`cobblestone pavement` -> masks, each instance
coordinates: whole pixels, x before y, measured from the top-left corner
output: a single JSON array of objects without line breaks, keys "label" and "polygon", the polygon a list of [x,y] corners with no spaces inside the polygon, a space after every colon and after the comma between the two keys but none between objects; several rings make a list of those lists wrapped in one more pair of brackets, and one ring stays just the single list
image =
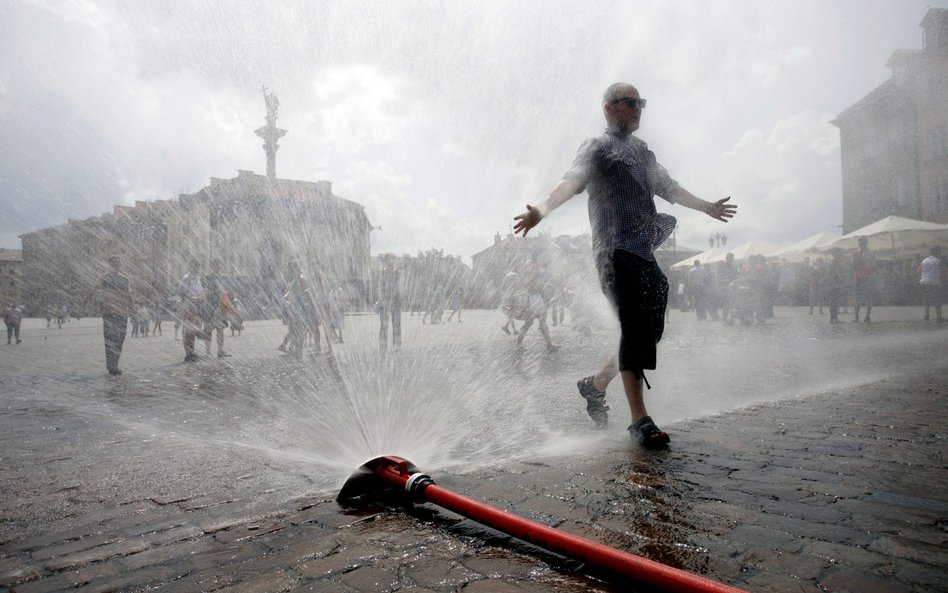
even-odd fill
[{"label": "cobblestone pavement", "polygon": [[[2,353],[0,372],[4,411],[0,426],[0,512],[0,593],[75,591],[376,592],[636,591],[633,583],[617,582],[426,504],[409,510],[376,504],[344,509],[332,499],[348,460],[332,465],[322,458],[298,455],[301,440],[270,398],[289,398],[295,380],[323,404],[341,396],[332,364],[296,367],[273,350],[283,328],[261,324],[232,343],[233,358],[182,366],[170,337],[131,340],[122,361],[127,374],[118,380],[103,377],[95,324],[75,321],[60,333],[37,326],[24,328],[24,343]],[[778,396],[729,401],[714,413],[697,405],[695,415],[666,413],[682,419],[664,426],[673,436],[672,448],[661,452],[640,451],[618,427],[604,434],[589,431],[577,403],[565,411],[551,398],[543,412],[565,425],[564,447],[481,457],[480,462],[433,468],[405,453],[444,486],[536,521],[755,592],[922,592],[948,590],[946,438],[948,431],[948,365],[943,364],[948,331],[914,321],[916,310],[878,310],[871,333],[861,323],[828,330],[817,319],[782,311],[772,325],[802,337],[790,356],[802,359],[840,351],[826,366],[842,375],[859,368],[868,382],[792,384],[793,360],[777,369],[763,357],[738,383],[765,376],[750,392],[769,386]],[[515,382],[509,392],[523,397],[573,380],[594,354],[563,327],[554,331],[565,353],[537,352],[500,367],[500,377],[514,369],[534,380]],[[426,342],[463,339],[475,344],[459,358],[477,359],[483,340],[468,315],[463,329],[406,324],[406,338],[426,332]],[[337,349],[343,370],[372,348],[372,320],[353,320],[346,347]],[[672,323],[700,345],[709,343],[711,327],[673,316]],[[785,342],[753,341],[768,329],[748,328],[756,334],[732,334],[728,343],[750,342],[753,350],[780,349]],[[715,363],[694,359],[685,341],[666,346],[709,376]],[[282,387],[260,392],[258,378],[268,371],[267,384]],[[483,443],[468,439],[456,445],[484,451]],[[865,359],[845,358],[857,346]]]}]

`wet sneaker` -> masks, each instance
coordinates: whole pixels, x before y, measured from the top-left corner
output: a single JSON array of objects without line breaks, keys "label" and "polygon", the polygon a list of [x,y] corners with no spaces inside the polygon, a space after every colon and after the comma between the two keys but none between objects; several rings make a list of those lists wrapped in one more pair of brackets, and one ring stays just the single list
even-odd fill
[{"label": "wet sneaker", "polygon": [[657,449],[665,448],[670,441],[668,434],[658,428],[653,421],[650,416],[645,416],[627,428],[632,435],[642,447]]},{"label": "wet sneaker", "polygon": [[608,427],[608,410],[610,409],[605,403],[606,392],[595,388],[593,384],[593,375],[579,380],[577,385],[580,395],[586,400],[587,404],[586,409],[588,414],[596,424],[596,428],[603,429]]}]

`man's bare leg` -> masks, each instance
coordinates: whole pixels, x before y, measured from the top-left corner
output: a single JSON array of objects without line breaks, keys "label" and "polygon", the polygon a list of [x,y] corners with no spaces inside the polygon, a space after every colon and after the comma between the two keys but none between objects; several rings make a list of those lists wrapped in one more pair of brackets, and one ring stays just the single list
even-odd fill
[{"label": "man's bare leg", "polygon": [[614,356],[608,360],[599,372],[594,375],[593,380],[593,386],[598,390],[605,391],[608,386],[618,373],[616,357]]},{"label": "man's bare leg", "polygon": [[625,393],[630,409],[633,424],[648,414],[644,401],[643,383],[643,379],[631,371],[622,371],[621,374]]}]

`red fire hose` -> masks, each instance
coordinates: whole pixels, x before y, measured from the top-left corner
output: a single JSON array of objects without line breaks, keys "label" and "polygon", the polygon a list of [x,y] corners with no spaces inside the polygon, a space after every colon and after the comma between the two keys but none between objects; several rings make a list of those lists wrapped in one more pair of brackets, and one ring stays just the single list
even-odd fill
[{"label": "red fire hose", "polygon": [[343,486],[337,500],[344,502],[370,493],[376,486],[379,478],[388,484],[406,491],[412,502],[430,502],[500,531],[556,553],[579,560],[618,575],[624,576],[657,589],[675,593],[748,593],[742,590],[561,531],[495,508],[437,486],[430,477],[417,471],[416,467],[406,460],[393,456],[377,457],[364,465]]}]

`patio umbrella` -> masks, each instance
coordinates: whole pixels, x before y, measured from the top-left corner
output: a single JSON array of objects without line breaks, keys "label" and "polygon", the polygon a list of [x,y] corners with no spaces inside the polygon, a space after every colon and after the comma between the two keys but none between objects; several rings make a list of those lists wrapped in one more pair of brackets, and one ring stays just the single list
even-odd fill
[{"label": "patio umbrella", "polygon": [[727,253],[732,253],[735,261],[742,261],[746,260],[753,255],[761,255],[768,258],[773,257],[773,255],[783,249],[783,247],[769,242],[757,240],[752,240],[730,249],[719,249],[717,253],[707,258],[707,260],[701,260],[702,264],[709,263],[725,262]]},{"label": "patio umbrella", "polygon": [[868,248],[883,255],[907,255],[927,253],[931,246],[948,244],[948,225],[922,221],[894,216],[889,216],[845,235],[829,244],[823,246],[818,250],[825,251],[837,248],[852,250],[858,248],[859,237],[866,237],[868,241]]},{"label": "patio umbrella", "polygon": [[693,266],[693,262],[697,260],[704,264],[711,258],[717,256],[720,252],[723,261],[724,254],[727,253],[727,249],[717,248],[712,248],[693,256],[680,261],[670,266],[670,270],[685,270],[689,269]]},{"label": "patio umbrella", "polygon": [[813,257],[815,252],[822,246],[840,238],[840,235],[833,233],[824,231],[801,240],[774,254],[774,258],[779,258],[782,262],[789,263],[803,263],[806,258]]}]

